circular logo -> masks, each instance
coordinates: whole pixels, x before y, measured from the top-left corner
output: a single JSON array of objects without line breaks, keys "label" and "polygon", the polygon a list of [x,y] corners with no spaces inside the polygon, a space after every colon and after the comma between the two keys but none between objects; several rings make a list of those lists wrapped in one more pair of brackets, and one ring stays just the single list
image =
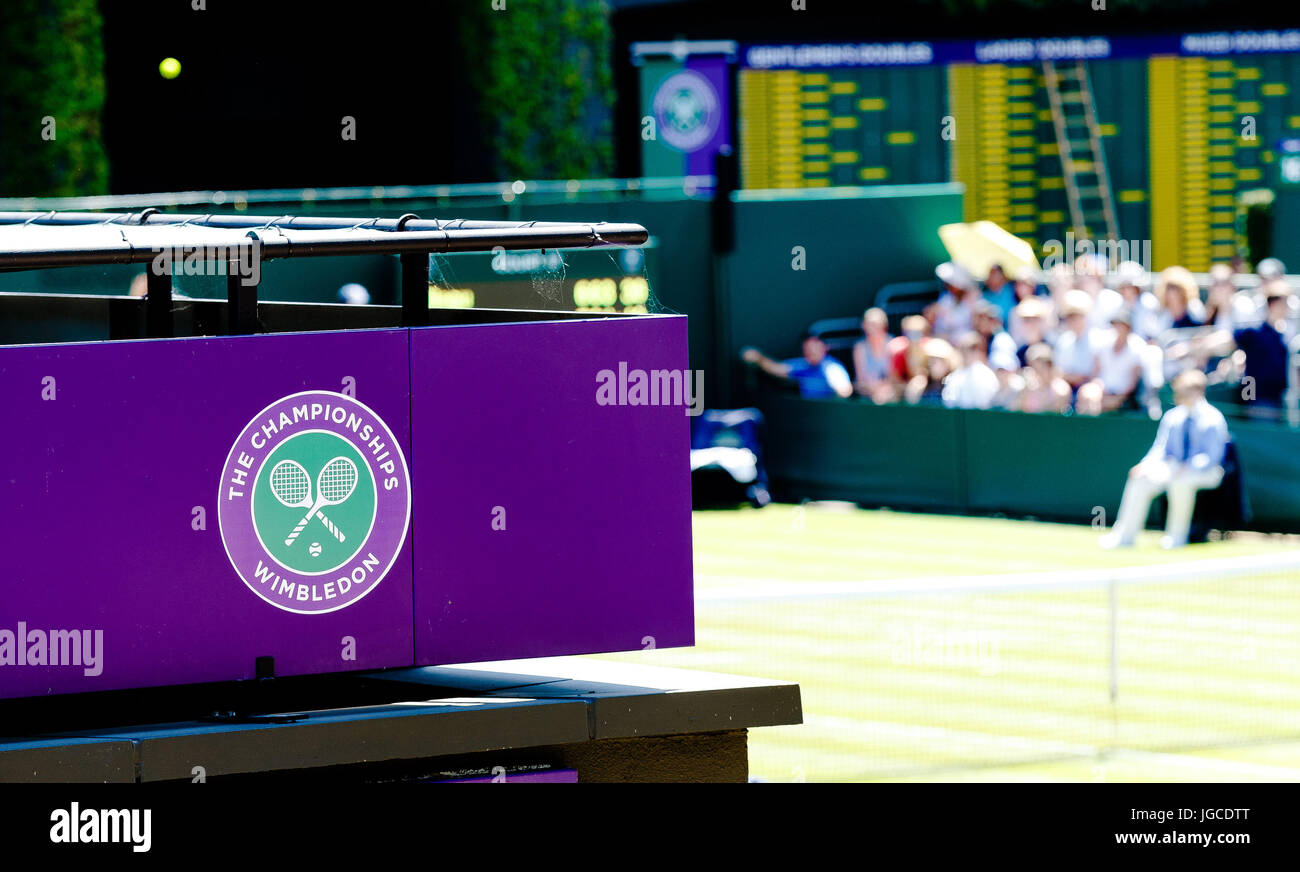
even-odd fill
[{"label": "circular logo", "polygon": [[246,586],[269,604],[300,615],[333,612],[359,601],[382,581],[401,551],[408,530],[411,504],[409,474],[402,450],[388,425],[370,408],[346,395],[325,391],[307,391],[282,398],[255,415],[236,440],[223,467],[218,504],[220,534],[231,564]]},{"label": "circular logo", "polygon": [[658,87],[654,95],[653,104],[657,124],[667,145],[680,151],[693,152],[704,146],[716,133],[720,121],[719,98],[711,82],[701,74],[692,70],[683,70],[669,76]]}]

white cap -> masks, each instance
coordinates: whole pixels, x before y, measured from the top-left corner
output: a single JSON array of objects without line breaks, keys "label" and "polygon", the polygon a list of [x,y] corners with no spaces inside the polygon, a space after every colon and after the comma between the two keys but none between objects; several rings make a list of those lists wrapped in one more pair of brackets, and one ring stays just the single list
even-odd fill
[{"label": "white cap", "polygon": [[1256,267],[1256,273],[1262,278],[1267,279],[1278,278],[1283,276],[1285,272],[1285,268],[1283,264],[1279,259],[1270,257],[1259,262]]},{"label": "white cap", "polygon": [[1093,298],[1088,292],[1076,289],[1072,289],[1064,294],[1061,309],[1062,315],[1081,314],[1088,314],[1093,306]]},{"label": "white cap", "polygon": [[1115,272],[1117,286],[1131,285],[1141,288],[1149,286],[1149,275],[1142,265],[1133,261],[1124,261],[1117,265]]},{"label": "white cap", "polygon": [[990,356],[989,363],[991,367],[996,370],[1006,370],[1015,372],[1020,370],[1019,360],[1016,354],[1013,350],[1004,347],[993,352]]},{"label": "white cap", "polygon": [[974,281],[968,270],[955,262],[945,262],[936,268],[935,273],[940,281],[948,285],[969,289],[974,287]]},{"label": "white cap", "polygon": [[349,283],[342,286],[338,291],[338,296],[339,300],[345,303],[353,305],[367,305],[370,301],[370,296],[368,291],[363,285],[356,283]]}]

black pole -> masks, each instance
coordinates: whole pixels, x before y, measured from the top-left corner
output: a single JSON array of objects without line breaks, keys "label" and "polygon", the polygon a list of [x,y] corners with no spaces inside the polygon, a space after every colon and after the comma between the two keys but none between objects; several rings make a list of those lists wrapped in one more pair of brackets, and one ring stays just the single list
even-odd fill
[{"label": "black pole", "polygon": [[712,207],[712,240],[714,254],[727,254],[735,249],[735,220],[732,194],[738,187],[737,161],[730,146],[723,146],[714,156],[714,173],[715,183]]},{"label": "black pole", "polygon": [[240,253],[233,253],[227,260],[227,333],[231,335],[251,334],[258,332],[257,309],[258,281],[260,277],[260,244],[255,241],[242,252],[243,258]]},{"label": "black pole", "polygon": [[171,338],[173,334],[171,283],[170,263],[160,273],[152,262],[147,272],[146,321],[146,335],[150,338]]},{"label": "black pole", "polygon": [[407,327],[427,326],[430,322],[428,291],[429,257],[428,253],[406,253],[400,255],[401,279],[402,326]]}]

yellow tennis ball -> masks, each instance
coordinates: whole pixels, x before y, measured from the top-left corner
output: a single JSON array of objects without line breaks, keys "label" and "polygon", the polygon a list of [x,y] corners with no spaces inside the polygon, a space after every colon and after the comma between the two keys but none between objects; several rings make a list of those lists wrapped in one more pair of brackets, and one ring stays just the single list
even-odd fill
[{"label": "yellow tennis ball", "polygon": [[166,79],[174,79],[181,73],[181,65],[179,61],[171,56],[162,60],[159,65],[159,73]]}]

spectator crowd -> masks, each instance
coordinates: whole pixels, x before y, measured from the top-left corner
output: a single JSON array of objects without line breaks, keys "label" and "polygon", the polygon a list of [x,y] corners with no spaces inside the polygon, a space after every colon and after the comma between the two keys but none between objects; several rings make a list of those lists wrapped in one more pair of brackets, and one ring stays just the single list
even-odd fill
[{"label": "spectator crowd", "polygon": [[801,357],[779,362],[750,347],[741,352],[743,359],[774,376],[794,381],[803,396],[858,397],[874,403],[926,403],[966,409],[1000,409],[1092,415],[1128,409],[1160,417],[1159,389],[1183,371],[1203,372],[1209,384],[1227,386],[1248,415],[1279,418],[1288,386],[1287,364],[1296,339],[1300,303],[1286,280],[1282,263],[1270,257],[1256,265],[1257,282],[1240,282],[1234,266],[1215,264],[1203,293],[1191,271],[1174,265],[1153,276],[1137,262],[1125,261],[1110,269],[1103,256],[1086,255],[1042,273],[1034,268],[1007,272],[995,265],[981,283],[960,265],[949,261],[935,270],[943,289],[937,301],[901,319],[901,331],[893,336],[885,310],[869,308],[862,319],[862,335],[840,362],[820,335],[805,333]]}]

